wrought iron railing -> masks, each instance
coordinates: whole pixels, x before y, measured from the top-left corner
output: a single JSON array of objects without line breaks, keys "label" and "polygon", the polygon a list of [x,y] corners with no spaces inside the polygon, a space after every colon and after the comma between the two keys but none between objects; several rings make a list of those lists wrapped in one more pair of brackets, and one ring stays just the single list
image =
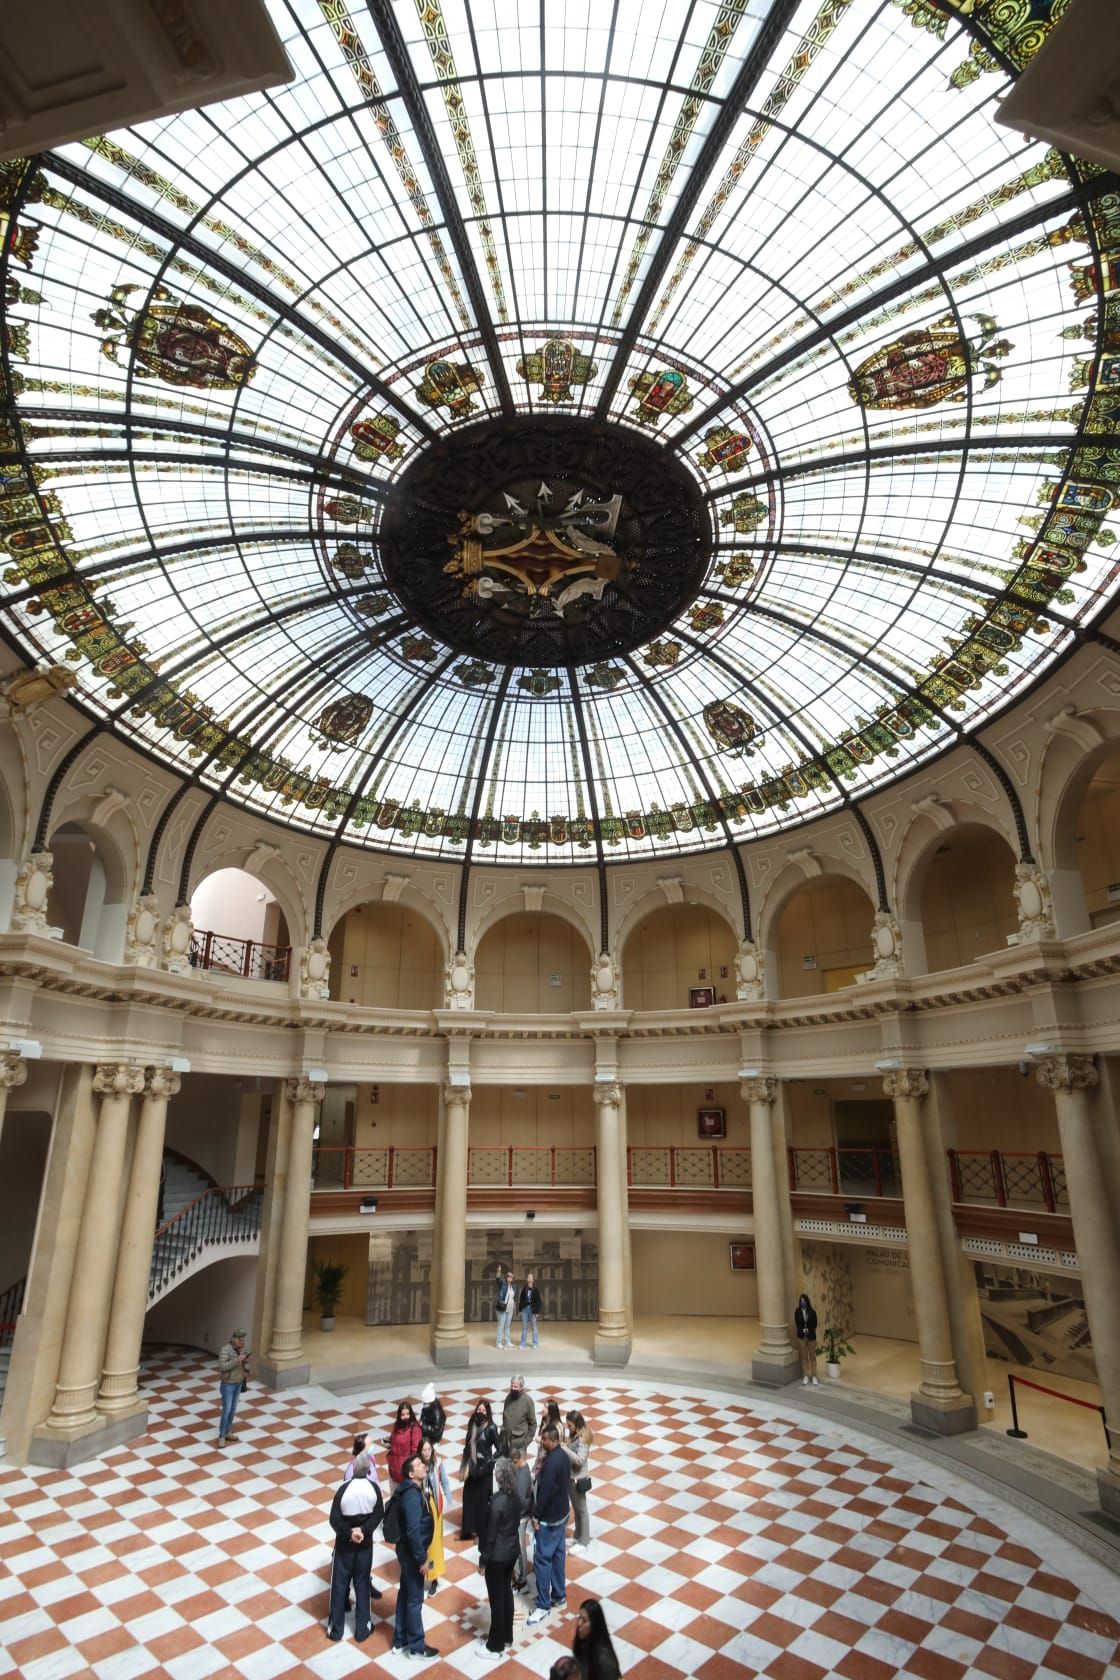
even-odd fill
[{"label": "wrought iron railing", "polygon": [[871,1197],[875,1196],[896,1197],[901,1194],[901,1178],[896,1154],[889,1149],[874,1147],[790,1147],[788,1152],[790,1190],[802,1192]]},{"label": "wrought iron railing", "polygon": [[965,1151],[950,1149],[948,1155],[953,1201],[1046,1210],[1052,1212],[1069,1210],[1063,1157],[1045,1152]]},{"label": "wrought iron railing", "polygon": [[[468,1150],[468,1186],[474,1188],[594,1188],[596,1181],[596,1149],[591,1146],[506,1146]],[[628,1181],[635,1188],[750,1189],[750,1150],[705,1145],[699,1147],[632,1148],[627,1151]],[[354,1189],[435,1188],[436,1152],[434,1148],[369,1148],[322,1147],[317,1149],[312,1167],[315,1190]]]},{"label": "wrought iron railing", "polygon": [[148,1296],[151,1302],[206,1248],[254,1241],[260,1234],[263,1192],[259,1187],[249,1185],[233,1187],[213,1187],[204,1192],[157,1230],[153,1247]]},{"label": "wrought iron railing", "polygon": [[589,1187],[595,1185],[595,1151],[593,1147],[510,1146],[498,1148],[471,1148],[468,1157],[468,1185],[475,1187]]},{"label": "wrought iron railing", "polygon": [[750,1150],[712,1146],[698,1147],[637,1147],[628,1148],[628,1179],[632,1188],[724,1189],[737,1188],[748,1189],[751,1185]]},{"label": "wrought iron railing", "polygon": [[362,1188],[381,1189],[422,1188],[435,1189],[436,1151],[433,1147],[388,1147],[366,1148],[335,1146],[316,1147],[313,1159],[313,1188],[320,1190]]},{"label": "wrought iron railing", "polygon": [[19,1315],[22,1310],[27,1280],[25,1275],[0,1294],[0,1350],[11,1345]]},{"label": "wrought iron railing", "polygon": [[209,931],[195,929],[192,933],[189,958],[192,967],[250,979],[284,981],[288,977],[291,953],[291,947],[271,945]]}]

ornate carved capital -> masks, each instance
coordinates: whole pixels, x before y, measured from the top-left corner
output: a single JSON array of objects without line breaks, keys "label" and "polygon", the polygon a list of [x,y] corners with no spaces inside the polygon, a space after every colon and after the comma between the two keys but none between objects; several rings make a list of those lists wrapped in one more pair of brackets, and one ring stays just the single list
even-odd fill
[{"label": "ornate carved capital", "polygon": [[289,1101],[295,1105],[302,1104],[316,1104],[322,1101],[325,1093],[325,1085],[302,1077],[296,1077],[285,1080],[285,1091]]},{"label": "ornate carved capital", "polygon": [[16,1052],[5,1052],[0,1059],[0,1090],[7,1091],[23,1085],[27,1077],[27,1062]]},{"label": "ornate carved capital", "polygon": [[924,1070],[920,1068],[902,1068],[892,1070],[886,1073],[883,1080],[884,1093],[893,1100],[904,1099],[920,1099],[928,1094],[929,1086]]},{"label": "ornate carved capital", "polygon": [[1058,1054],[1047,1058],[1039,1064],[1036,1075],[1038,1083],[1045,1088],[1055,1092],[1085,1091],[1097,1087],[1099,1077],[1094,1060],[1091,1056],[1071,1054]]},{"label": "ornate carved capital", "polygon": [[445,1082],[442,1093],[445,1104],[450,1107],[456,1105],[466,1107],[471,1101],[472,1091],[470,1086],[455,1085]]},{"label": "ornate carved capital", "polygon": [[620,1082],[607,1080],[596,1080],[593,1086],[593,1100],[596,1106],[611,1106],[616,1108],[620,1105],[622,1098],[622,1087]]},{"label": "ornate carved capital", "polygon": [[144,1096],[154,1098],[167,1100],[180,1092],[181,1082],[180,1075],[168,1067],[156,1066],[149,1066],[145,1070]]},{"label": "ornate carved capital", "polygon": [[776,1099],[778,1091],[778,1079],[771,1075],[760,1075],[742,1080],[740,1091],[743,1100],[751,1104],[773,1104]]},{"label": "ornate carved capital", "polygon": [[93,1084],[94,1093],[104,1096],[137,1095],[144,1089],[145,1072],[142,1067],[132,1064],[101,1064],[96,1069]]}]

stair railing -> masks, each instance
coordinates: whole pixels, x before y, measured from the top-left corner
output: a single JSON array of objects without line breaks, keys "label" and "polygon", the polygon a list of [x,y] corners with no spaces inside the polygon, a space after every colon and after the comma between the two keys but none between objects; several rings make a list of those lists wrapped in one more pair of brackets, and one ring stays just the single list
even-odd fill
[{"label": "stair railing", "polygon": [[254,1241],[260,1235],[263,1192],[259,1186],[210,1187],[157,1229],[153,1247],[148,1296],[150,1303],[207,1247]]},{"label": "stair railing", "polygon": [[11,1346],[17,1320],[22,1309],[27,1280],[26,1275],[8,1287],[0,1296],[0,1350]]}]

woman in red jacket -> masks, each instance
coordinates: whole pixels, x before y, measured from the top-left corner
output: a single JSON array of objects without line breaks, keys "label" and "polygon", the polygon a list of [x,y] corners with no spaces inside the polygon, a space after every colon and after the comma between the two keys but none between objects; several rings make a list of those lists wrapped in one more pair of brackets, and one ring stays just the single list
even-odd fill
[{"label": "woman in red jacket", "polygon": [[405,1462],[419,1452],[422,1435],[421,1427],[416,1418],[413,1407],[410,1402],[401,1402],[398,1407],[396,1420],[387,1443],[387,1459],[388,1475],[394,1491],[402,1485],[405,1479],[403,1474]]}]

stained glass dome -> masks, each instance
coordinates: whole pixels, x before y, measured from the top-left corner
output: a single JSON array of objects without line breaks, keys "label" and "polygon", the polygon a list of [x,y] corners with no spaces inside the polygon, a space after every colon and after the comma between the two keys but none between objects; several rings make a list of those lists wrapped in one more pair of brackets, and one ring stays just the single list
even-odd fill
[{"label": "stained glass dome", "polygon": [[1,166],[5,299],[2,540],[5,627],[28,659],[71,662],[77,703],[106,726],[209,789],[301,829],[384,850],[513,862],[669,855],[763,835],[859,799],[973,733],[1089,633],[1113,591],[1110,526],[1120,468],[1112,436],[1119,388],[1120,208],[1112,177],[998,127],[994,107],[1063,7],[1055,0],[463,0],[270,0],[295,76],[288,86]]}]

